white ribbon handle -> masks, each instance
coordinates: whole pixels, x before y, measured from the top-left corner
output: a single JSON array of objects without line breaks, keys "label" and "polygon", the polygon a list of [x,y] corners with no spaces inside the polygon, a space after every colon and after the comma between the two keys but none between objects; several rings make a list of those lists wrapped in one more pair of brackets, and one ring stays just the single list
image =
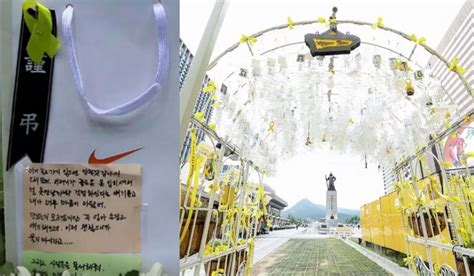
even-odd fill
[{"label": "white ribbon handle", "polygon": [[76,87],[79,94],[84,100],[87,105],[92,112],[98,115],[124,115],[137,109],[151,100],[159,91],[164,85],[168,77],[169,57],[169,46],[166,23],[167,23],[166,13],[161,3],[154,3],[153,9],[155,17],[158,36],[157,35],[158,51],[158,61],[157,72],[153,83],[145,92],[123,104],[107,109],[103,109],[92,104],[85,93],[80,70],[77,59],[77,55],[71,29],[71,24],[73,17],[73,7],[68,5],[62,15],[62,26],[65,39],[64,43],[66,47],[69,63],[73,74]]}]

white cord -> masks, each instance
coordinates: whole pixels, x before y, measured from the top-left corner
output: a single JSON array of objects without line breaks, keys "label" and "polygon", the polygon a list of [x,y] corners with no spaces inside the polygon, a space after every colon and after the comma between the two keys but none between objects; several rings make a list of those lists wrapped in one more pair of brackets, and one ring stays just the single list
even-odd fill
[{"label": "white cord", "polygon": [[158,58],[157,72],[153,83],[145,92],[123,104],[107,109],[103,109],[96,106],[89,101],[85,92],[80,70],[77,59],[77,55],[71,29],[71,24],[73,17],[73,7],[68,5],[62,15],[62,26],[65,40],[65,44],[69,62],[71,68],[78,93],[82,97],[89,108],[92,112],[98,115],[121,115],[126,114],[137,109],[151,100],[159,91],[164,86],[168,76],[169,58],[169,46],[166,23],[167,23],[166,13],[161,3],[157,2],[153,7],[155,17],[158,36],[157,35],[158,51]]}]

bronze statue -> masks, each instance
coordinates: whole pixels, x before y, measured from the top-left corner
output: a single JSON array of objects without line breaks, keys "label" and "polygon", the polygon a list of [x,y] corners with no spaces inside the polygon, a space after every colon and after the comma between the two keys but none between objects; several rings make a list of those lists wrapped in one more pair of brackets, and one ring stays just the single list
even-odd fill
[{"label": "bronze statue", "polygon": [[334,182],[336,181],[336,177],[331,173],[330,173],[329,177],[325,177],[327,186],[329,191],[336,191]]}]

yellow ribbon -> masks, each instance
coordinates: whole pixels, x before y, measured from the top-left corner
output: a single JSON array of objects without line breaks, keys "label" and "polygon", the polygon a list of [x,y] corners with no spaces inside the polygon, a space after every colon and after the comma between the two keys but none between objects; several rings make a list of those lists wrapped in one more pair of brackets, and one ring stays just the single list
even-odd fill
[{"label": "yellow ribbon", "polygon": [[250,276],[251,274],[251,270],[253,261],[254,249],[255,242],[255,238],[250,238],[248,241],[248,261],[247,261],[245,270],[246,276]]},{"label": "yellow ribbon", "polygon": [[[185,237],[190,225],[192,216],[194,209],[199,202],[196,197],[199,184],[199,169],[205,161],[205,156],[200,156],[196,158],[196,129],[192,128],[191,131],[191,144],[190,167],[190,171],[186,183],[187,193],[191,192],[190,195],[191,201],[189,207],[189,212],[184,226],[181,232],[180,239],[180,243],[182,243]],[[190,192],[191,180],[193,180],[194,184],[192,189]]]},{"label": "yellow ribbon", "polygon": [[317,21],[319,22],[317,23],[325,23],[326,21],[327,20],[323,17],[318,17]]},{"label": "yellow ribbon", "polygon": [[395,68],[396,68],[401,71],[407,71],[405,72],[411,71],[411,69],[407,62],[405,62],[399,59],[396,59],[394,64]]},{"label": "yellow ribbon", "polygon": [[459,61],[457,57],[454,57],[450,65],[449,64],[449,69],[452,71],[457,72],[459,74],[463,74],[466,70],[466,69],[458,65],[458,63]]},{"label": "yellow ribbon", "polygon": [[195,205],[200,203],[197,199],[197,194],[199,183],[199,169],[203,163],[205,160],[204,156],[199,156],[197,159],[196,169],[197,167],[198,169],[194,171],[194,181],[193,179],[194,184],[190,194],[191,201],[190,203],[188,216],[182,231],[181,230],[180,243],[182,243],[186,234],[188,230],[192,219],[192,215],[194,211],[194,208],[200,205]]},{"label": "yellow ribbon", "polygon": [[216,127],[215,123],[210,123],[209,122],[208,127],[214,131],[216,131]]},{"label": "yellow ribbon", "polygon": [[288,28],[291,30],[295,29],[294,28],[294,23],[292,19],[290,19],[292,18],[288,16],[287,19]]},{"label": "yellow ribbon", "polygon": [[[186,191],[189,192],[192,179],[193,176],[196,169],[196,129],[192,127],[191,132],[191,136],[190,155],[189,161],[190,165],[190,168],[186,182]],[[180,196],[180,205],[182,205],[183,204]],[[183,212],[185,212],[184,209]]]},{"label": "yellow ribbon", "polygon": [[383,20],[380,16],[379,18],[378,18],[376,23],[372,24],[372,28],[375,29],[382,27],[384,27]]},{"label": "yellow ribbon", "polygon": [[415,34],[411,34],[409,37],[410,40],[418,44],[425,44],[426,40],[426,38],[422,37],[417,38],[417,36]]},{"label": "yellow ribbon", "polygon": [[407,257],[403,259],[403,260],[406,266],[407,265],[411,265],[412,269],[416,269],[415,266],[415,256],[413,255],[408,255]]},{"label": "yellow ribbon", "polygon": [[240,44],[244,43],[248,43],[248,44],[252,45],[258,40],[254,37],[253,37],[242,34],[242,36],[240,40]]},{"label": "yellow ribbon", "polygon": [[205,121],[204,113],[202,112],[196,112],[194,115],[194,116],[198,121],[203,122]]},{"label": "yellow ribbon", "polygon": [[453,164],[450,162],[446,161],[444,162],[440,162],[441,165],[445,167],[449,168],[453,167]]},{"label": "yellow ribbon", "polygon": [[210,80],[209,83],[209,85],[203,88],[203,92],[208,93],[216,90],[216,86],[213,80]]},{"label": "yellow ribbon", "polygon": [[267,130],[269,132],[273,132],[274,130],[274,123],[275,122],[271,121]]},{"label": "yellow ribbon", "polygon": [[223,271],[225,270],[220,268],[214,271],[212,271],[211,276],[214,276],[223,275],[225,271]]},{"label": "yellow ribbon", "polygon": [[221,102],[214,102],[211,106],[214,108],[216,108],[220,106],[221,104]]},{"label": "yellow ribbon", "polygon": [[219,186],[214,184],[210,184],[209,187],[210,190],[214,192],[218,192],[219,190]]},{"label": "yellow ribbon", "polygon": [[[26,48],[28,55],[33,61],[36,64],[40,64],[45,53],[51,58],[55,55],[59,48],[61,43],[52,33],[53,25],[51,13],[49,9],[36,1],[25,1],[22,6],[24,20],[29,31],[30,31],[31,35]],[[34,17],[27,11],[31,8],[36,8],[37,14],[37,18]]]}]

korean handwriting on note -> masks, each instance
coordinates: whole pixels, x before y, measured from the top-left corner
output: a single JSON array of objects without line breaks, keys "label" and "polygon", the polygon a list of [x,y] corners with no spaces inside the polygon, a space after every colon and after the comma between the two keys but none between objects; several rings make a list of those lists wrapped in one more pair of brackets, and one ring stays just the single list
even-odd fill
[{"label": "korean handwriting on note", "polygon": [[137,165],[125,165],[121,164],[107,165],[49,164],[32,164],[25,168],[24,175],[24,232],[23,239],[25,249],[52,252],[124,253],[140,253],[141,168]]}]

